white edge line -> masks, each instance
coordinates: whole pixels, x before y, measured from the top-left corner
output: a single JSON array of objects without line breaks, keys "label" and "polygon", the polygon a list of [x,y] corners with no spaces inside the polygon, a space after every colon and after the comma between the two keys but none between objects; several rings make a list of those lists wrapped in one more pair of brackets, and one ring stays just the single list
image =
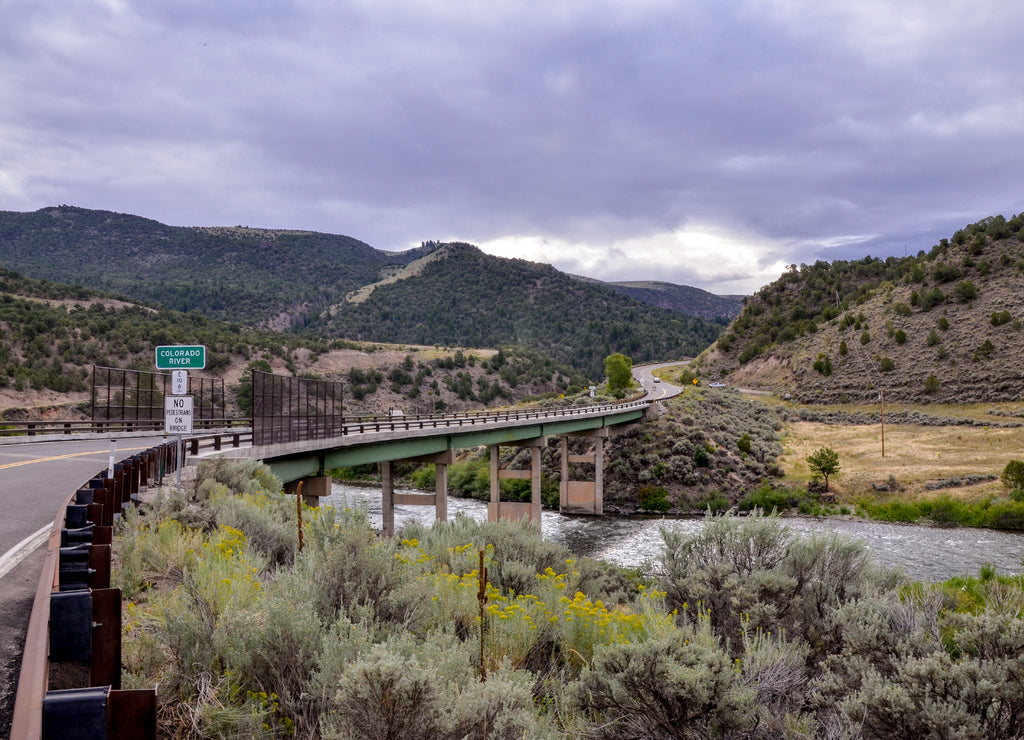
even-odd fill
[{"label": "white edge line", "polygon": [[46,540],[53,525],[51,523],[44,526],[18,543],[0,558],[0,579],[8,573]]}]

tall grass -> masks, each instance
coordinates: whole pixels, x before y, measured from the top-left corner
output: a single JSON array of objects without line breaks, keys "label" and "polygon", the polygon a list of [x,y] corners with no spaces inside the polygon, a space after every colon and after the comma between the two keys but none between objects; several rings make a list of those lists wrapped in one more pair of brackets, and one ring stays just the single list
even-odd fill
[{"label": "tall grass", "polygon": [[863,499],[857,503],[857,514],[879,520],[911,523],[924,522],[940,525],[955,525],[1019,531],[1024,530],[1024,502],[989,497],[976,501],[966,501],[943,494],[934,498],[912,501],[897,499],[881,502]]}]

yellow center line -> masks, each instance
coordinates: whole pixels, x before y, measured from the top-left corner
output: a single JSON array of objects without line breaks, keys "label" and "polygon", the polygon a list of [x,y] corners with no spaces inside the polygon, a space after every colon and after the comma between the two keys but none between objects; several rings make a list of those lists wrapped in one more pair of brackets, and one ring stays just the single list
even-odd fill
[{"label": "yellow center line", "polygon": [[[102,454],[108,454],[109,450],[96,450],[87,452],[71,453],[62,455],[33,459],[10,463],[0,465],[0,470],[26,465],[84,456]],[[148,447],[136,447],[134,448],[120,448],[120,452],[148,449]]]}]

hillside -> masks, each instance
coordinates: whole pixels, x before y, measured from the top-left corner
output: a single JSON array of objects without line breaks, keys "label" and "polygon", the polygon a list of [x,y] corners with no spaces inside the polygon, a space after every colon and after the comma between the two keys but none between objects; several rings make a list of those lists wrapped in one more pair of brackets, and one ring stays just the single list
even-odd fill
[{"label": "hillside", "polygon": [[925,402],[1015,401],[1024,399],[1024,368],[1022,364],[1024,297],[1020,289],[1024,266],[1024,217],[1023,213],[1008,220],[998,215],[968,226],[929,250],[912,257],[833,262],[791,267],[787,273],[746,300],[743,311],[718,341],[695,361],[695,368],[706,378],[788,394],[804,402],[875,401],[882,390],[886,399]]},{"label": "hillside", "polygon": [[238,226],[231,228],[174,227],[132,215],[61,206],[28,213],[0,212],[0,266],[36,279],[79,285],[182,311],[198,311],[208,316],[255,326],[287,328],[349,292],[377,279],[382,268],[404,265],[410,256],[379,251],[351,237],[299,231],[254,229]]},{"label": "hillside", "polygon": [[[487,256],[473,247],[426,242],[419,248],[400,253],[383,252],[349,237],[298,231],[233,228],[173,227],[135,216],[63,206],[26,213],[0,212],[0,267],[37,279],[78,285],[124,296],[142,302],[257,327],[316,332],[323,340],[350,339],[377,342],[478,346],[527,345],[598,378],[604,355],[621,351],[638,362],[697,354],[715,338],[727,320],[710,321],[673,310],[653,307],[602,284],[582,283],[546,265]],[[692,302],[703,313],[704,298]]]},{"label": "hillside", "polygon": [[252,362],[280,374],[296,374],[345,382],[346,408],[353,414],[377,414],[394,407],[412,413],[439,409],[460,410],[512,403],[527,397],[578,391],[588,382],[580,373],[525,347],[509,347],[499,350],[466,350],[330,341],[267,330],[257,330],[206,318],[194,311],[188,314],[140,305],[81,287],[46,283],[0,269],[0,419],[86,418],[93,365],[154,371],[154,347],[164,344],[204,344],[207,348],[207,366],[202,375],[224,378],[231,407],[234,389]]},{"label": "hillside", "polygon": [[527,344],[596,378],[603,375],[603,358],[618,351],[638,362],[667,359],[696,354],[714,340],[722,326],[706,320],[647,305],[600,284],[582,282],[545,264],[489,256],[471,245],[454,243],[437,246],[444,256],[422,263],[420,271],[403,279],[378,284],[371,293],[335,305],[307,327],[321,335],[387,342],[462,344],[473,346]]},{"label": "hillside", "polygon": [[743,306],[743,298],[738,296],[719,296],[695,287],[657,281],[602,282],[583,277],[575,276],[582,280],[599,283],[644,303],[715,321],[731,321],[739,314]]}]

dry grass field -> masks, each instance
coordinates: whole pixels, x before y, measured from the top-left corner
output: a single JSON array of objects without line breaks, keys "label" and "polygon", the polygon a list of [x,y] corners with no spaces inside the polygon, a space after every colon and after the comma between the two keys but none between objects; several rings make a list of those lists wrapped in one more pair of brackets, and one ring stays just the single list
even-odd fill
[{"label": "dry grass field", "polygon": [[[996,480],[940,490],[944,493],[967,499],[1006,493],[997,477],[1011,459],[1024,459],[1024,427],[1014,428],[915,425],[886,423],[884,430],[884,458],[882,424],[854,425],[790,422],[782,429],[784,453],[779,462],[785,472],[785,482],[804,485],[811,477],[805,458],[819,447],[830,447],[839,453],[841,470],[829,485],[841,500],[854,500],[866,496],[878,496],[871,483],[885,483],[892,475],[902,490],[902,497],[912,499],[939,493],[927,489],[925,483],[958,477],[994,475]],[[899,411],[916,411],[930,415],[986,421],[1012,421],[1007,417],[993,416],[990,412],[998,409],[998,403],[953,406],[900,406],[886,409],[887,414]],[[841,408],[847,412],[878,410],[851,406]]]}]

